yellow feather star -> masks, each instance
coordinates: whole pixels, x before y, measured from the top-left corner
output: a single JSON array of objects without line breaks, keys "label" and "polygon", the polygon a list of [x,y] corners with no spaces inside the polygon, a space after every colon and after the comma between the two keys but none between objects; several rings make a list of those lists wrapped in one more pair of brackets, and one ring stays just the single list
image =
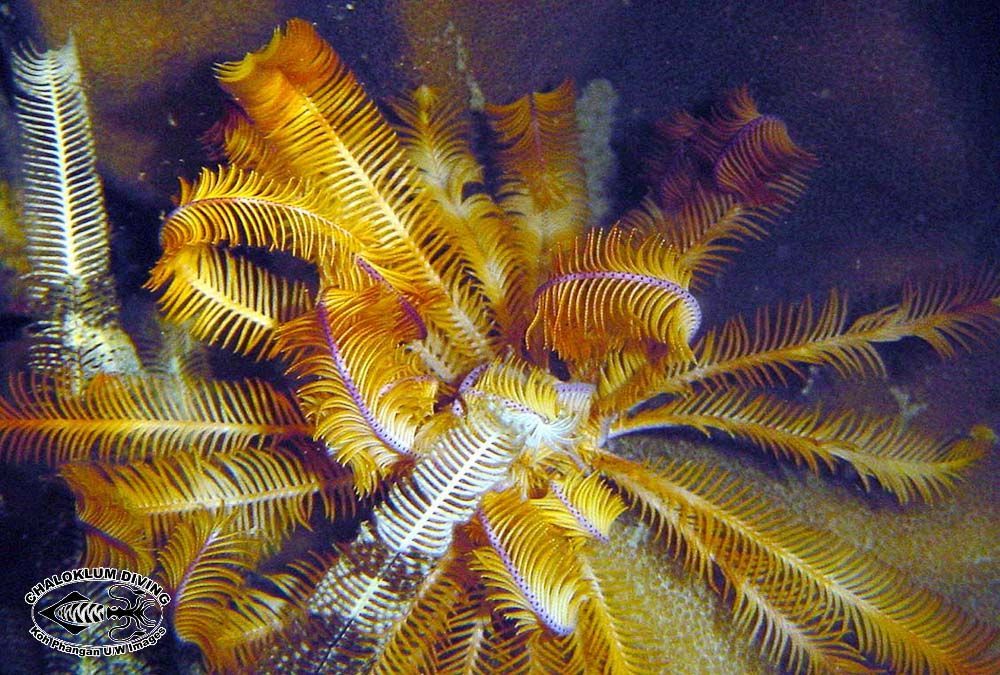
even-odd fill
[{"label": "yellow feather star", "polygon": [[[285,379],[224,382],[193,375],[198,359],[179,340],[133,373],[94,358],[85,372],[60,372],[49,355],[32,363],[37,373],[14,377],[0,405],[0,458],[56,467],[77,497],[89,564],[124,565],[153,575],[172,591],[175,636],[198,646],[209,669],[222,671],[457,672],[658,672],[649,634],[634,616],[626,569],[615,569],[594,552],[622,532],[616,523],[626,511],[648,526],[689,571],[720,592],[738,624],[772,662],[792,672],[992,673],[1000,667],[992,646],[998,631],[910,582],[892,566],[796,520],[729,473],[683,460],[648,466],[616,455],[613,438],[646,429],[687,428],[729,436],[820,472],[850,465],[865,488],[886,490],[901,501],[941,499],[996,440],[984,426],[956,442],[865,413],[797,405],[760,390],[801,379],[809,366],[827,366],[845,378],[884,371],[876,344],[916,336],[943,356],[995,336],[1000,322],[1000,274],[993,270],[949,285],[905,288],[899,304],[851,320],[844,294],[760,311],[705,331],[696,294],[744,239],[764,237],[767,223],[795,200],[816,160],[793,143],[782,120],[761,114],[745,89],[704,120],[683,113],[661,128],[681,158],[659,158],[648,198],[609,229],[587,228],[586,185],[577,148],[572,84],[485,110],[496,139],[497,186],[489,186],[460,110],[425,86],[394,102],[395,124],[388,123],[332,48],[304,21],[292,20],[261,50],[218,68],[219,80],[238,106],[214,131],[227,165],[182,184],[176,208],[163,220],[161,257],[148,279],[167,318],[201,341],[285,367]],[[75,217],[58,209],[43,213],[38,238],[47,248],[74,248],[58,228]],[[27,88],[49,64],[74,72],[67,56],[28,55],[17,63]],[[34,92],[21,117],[29,127],[49,120],[44,94]],[[74,304],[49,308],[55,335],[72,334]],[[92,255],[105,220],[84,213],[85,248]],[[54,348],[80,360],[79,342],[61,338]],[[91,284],[107,283],[107,272],[96,263],[86,270]],[[38,301],[56,270],[44,259]]]}]

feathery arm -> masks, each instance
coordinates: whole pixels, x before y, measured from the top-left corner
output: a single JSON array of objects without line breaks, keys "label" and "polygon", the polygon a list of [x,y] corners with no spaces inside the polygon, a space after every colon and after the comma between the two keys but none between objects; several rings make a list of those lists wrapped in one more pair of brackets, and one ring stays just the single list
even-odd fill
[{"label": "feathery arm", "polygon": [[29,293],[39,317],[32,346],[32,368],[65,378],[78,390],[92,375],[102,372],[135,374],[139,367],[133,345],[117,323],[118,306],[110,266],[109,226],[104,208],[102,186],[96,170],[93,142],[74,41],[70,40],[62,49],[36,53],[30,46],[12,56],[12,70],[17,90],[15,112],[21,133],[27,249],[30,268]]},{"label": "feathery arm", "polygon": [[831,534],[804,526],[774,504],[765,503],[731,475],[687,462],[671,462],[656,470],[601,452],[592,458],[595,468],[615,483],[644,520],[652,525],[684,559],[686,567],[711,582],[716,569],[724,578],[723,591],[733,596],[737,621],[746,626],[766,626],[761,645],[769,655],[791,665],[806,664],[809,671],[855,671],[863,664],[862,653],[879,663],[891,663],[903,672],[960,673],[988,673],[998,665],[981,656],[996,635],[996,630],[967,616],[933,592],[907,584],[904,575],[871,555],[854,550]]},{"label": "feathery arm", "polygon": [[928,501],[948,494],[966,469],[982,458],[995,442],[996,436],[986,427],[975,427],[967,438],[958,440],[938,437],[903,427],[893,419],[850,412],[832,413],[816,408],[792,404],[764,395],[754,396],[738,390],[729,393],[705,392],[673,400],[660,407],[644,410],[630,417],[623,417],[612,423],[608,438],[638,431],[691,426],[704,432],[719,431],[748,441],[817,471],[821,465],[833,469],[837,461],[851,464],[867,489],[873,479],[904,503],[918,496]]},{"label": "feathery arm", "polygon": [[830,365],[842,378],[884,373],[884,366],[874,344],[916,337],[926,340],[942,357],[949,357],[994,333],[1000,323],[1000,270],[990,268],[976,275],[923,286],[905,285],[900,303],[859,317],[848,326],[847,302],[841,293],[832,292],[824,306],[816,308],[810,298],[799,304],[758,311],[752,327],[740,316],[709,332],[694,345],[695,362],[667,357],[637,368],[601,391],[599,406],[602,410],[625,409],[661,392],[683,393],[698,385],[710,388],[735,384],[745,389],[785,384],[794,379],[805,379],[805,365]]}]

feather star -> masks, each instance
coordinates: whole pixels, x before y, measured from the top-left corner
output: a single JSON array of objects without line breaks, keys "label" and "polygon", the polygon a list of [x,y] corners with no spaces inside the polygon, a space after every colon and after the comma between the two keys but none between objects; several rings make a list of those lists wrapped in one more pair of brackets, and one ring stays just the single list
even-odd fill
[{"label": "feather star", "polygon": [[[335,52],[306,21],[292,20],[261,50],[218,68],[218,79],[235,104],[212,135],[226,163],[182,184],[176,206],[163,220],[162,255],[147,281],[171,325],[156,354],[121,339],[114,298],[92,291],[108,283],[107,234],[73,48],[15,58],[19,119],[24,131],[36,305],[46,327],[29,374],[13,377],[0,407],[0,458],[55,467],[74,493],[87,544],[83,565],[112,565],[152,575],[173,592],[170,617],[177,639],[195,644],[212,671],[481,672],[647,672],[656,669],[651,636],[628,605],[625,575],[593,553],[618,534],[626,511],[648,527],[689,572],[714,587],[767,659],[792,672],[990,673],[1000,668],[990,649],[997,631],[909,581],[889,564],[803,524],[729,473],[685,459],[649,465],[616,454],[614,438],[643,430],[685,427],[734,438],[820,472],[850,466],[866,489],[885,490],[904,502],[942,498],[995,441],[984,426],[955,441],[867,413],[803,406],[766,391],[823,365],[848,378],[884,372],[876,344],[916,336],[947,357],[973,340],[993,337],[1000,322],[1000,275],[994,270],[949,283],[905,287],[898,304],[852,319],[844,294],[772,308],[705,329],[697,293],[747,238],[760,238],[802,191],[816,159],[793,142],[781,118],[760,113],[746,90],[738,90],[706,118],[680,114],[658,127],[664,149],[649,160],[648,197],[609,228],[590,226],[570,83],[485,110],[494,143],[475,153],[462,111],[425,86],[392,103],[389,123]],[[284,368],[285,377],[227,381],[214,378],[191,338]],[[494,162],[496,181],[485,178],[483,155]],[[309,541],[312,551],[293,554],[291,542]],[[94,340],[97,327],[117,337]]]}]

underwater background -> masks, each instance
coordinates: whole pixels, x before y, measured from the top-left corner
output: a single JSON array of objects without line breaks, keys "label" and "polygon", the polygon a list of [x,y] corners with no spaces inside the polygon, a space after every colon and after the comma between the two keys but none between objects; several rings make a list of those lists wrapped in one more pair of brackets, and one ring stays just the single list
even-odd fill
[{"label": "underwater background", "polygon": [[[208,160],[197,138],[217,119],[224,98],[212,79],[212,63],[238,58],[266,41],[275,26],[296,15],[314,22],[377,100],[423,82],[448,90],[458,98],[503,102],[572,77],[580,88],[600,78],[594,115],[612,115],[608,219],[642,197],[636,176],[653,121],[680,108],[706,108],[732,88],[747,83],[764,111],[783,117],[796,141],[821,160],[798,204],[772,227],[770,239],[751,243],[700,301],[709,318],[843,287],[859,313],[883,305],[906,279],[936,279],[960,269],[996,265],[1000,251],[1000,10],[970,3],[877,1],[861,3],[568,1],[483,3],[471,0],[391,2],[81,1],[0,2],[3,53],[27,38],[54,48],[74,33],[82,62],[115,238],[115,261],[126,302],[143,303],[138,288],[156,257],[159,215],[169,208],[178,176],[192,177]],[[938,505],[913,504],[901,509],[887,495],[864,495],[857,486],[807,474],[738,449],[706,450],[695,437],[626,440],[634,454],[692,454],[728,466],[805,519],[893,562],[914,578],[996,625],[1000,616],[1000,460],[996,451],[977,467],[954,496]],[[53,672],[79,664],[58,662],[29,636],[24,587],[65,566],[74,549],[71,499],[56,482],[21,468],[0,467],[0,635],[13,657],[0,672]],[[927,427],[962,433],[977,422],[1000,430],[1000,388],[995,346],[942,364],[925,345],[910,341],[885,349],[890,381],[837,382],[818,373],[803,400],[814,394],[913,417]],[[710,593],[634,541],[640,550],[622,549],[661,614],[673,672],[769,672],[727,623],[727,612]],[[0,336],[11,340],[24,320],[16,311],[3,314]],[[185,658],[167,653],[152,671],[184,669]],[[17,368],[17,352],[0,344],[0,371]],[[8,115],[4,136],[11,157]]]}]

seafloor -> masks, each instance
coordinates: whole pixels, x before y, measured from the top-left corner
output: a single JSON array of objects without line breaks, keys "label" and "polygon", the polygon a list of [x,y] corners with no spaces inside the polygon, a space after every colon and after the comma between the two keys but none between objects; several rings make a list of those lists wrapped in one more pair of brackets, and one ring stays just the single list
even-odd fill
[{"label": "seafloor", "polygon": [[[116,230],[116,259],[126,285],[137,285],[154,257],[158,213],[168,207],[177,175],[192,176],[205,159],[197,139],[218,113],[220,100],[211,81],[211,64],[259,46],[282,19],[298,15],[313,21],[377,97],[426,80],[464,98],[472,93],[500,103],[571,76],[580,84],[606,78],[619,97],[612,141],[620,170],[608,190],[619,211],[641,196],[635,180],[650,122],[678,108],[705,107],[730,88],[747,83],[764,110],[786,119],[796,141],[815,152],[822,162],[801,202],[772,228],[773,237],[752,244],[701,299],[710,323],[760,304],[791,300],[835,286],[849,290],[859,312],[886,303],[906,279],[936,279],[997,263],[1000,246],[1000,77],[996,49],[1000,10],[971,3],[876,1],[862,3],[585,1],[484,3],[475,1],[339,2],[49,0],[33,3],[3,3],[5,49],[28,33],[57,45],[71,29],[78,42],[94,113],[98,149]],[[865,497],[854,485],[801,474],[733,447],[709,451],[691,440],[662,436],[624,441],[625,452],[696,454],[737,469],[773,499],[787,503],[799,515],[879,554],[989,622],[1000,618],[1000,451],[992,453],[950,501],[900,508],[881,496]],[[977,422],[1000,429],[997,341],[943,365],[920,343],[886,347],[889,380],[842,384],[819,372],[803,400],[831,400],[913,416],[913,423],[960,434]],[[649,550],[619,552],[635,560],[636,582],[655,590],[672,672],[755,672],[761,665],[726,627],[724,613],[710,595],[686,583],[673,567],[652,565]],[[0,577],[44,553],[30,547],[40,539],[8,531],[0,558]],[[2,505],[13,529],[26,530],[11,514],[25,513],[8,478]],[[17,593],[0,615],[7,636],[17,630]]]}]

